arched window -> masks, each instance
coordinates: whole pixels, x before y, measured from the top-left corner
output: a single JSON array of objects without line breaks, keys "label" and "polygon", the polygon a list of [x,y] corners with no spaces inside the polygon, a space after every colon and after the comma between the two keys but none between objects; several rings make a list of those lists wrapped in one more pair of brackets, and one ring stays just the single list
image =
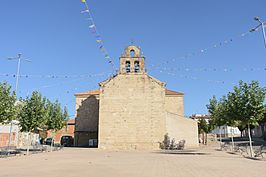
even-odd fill
[{"label": "arched window", "polygon": [[130,52],[131,59],[133,57],[135,57],[135,50],[132,49]]},{"label": "arched window", "polygon": [[140,68],[139,61],[135,61],[134,64],[134,69],[135,73],[136,73],[140,72]]},{"label": "arched window", "polygon": [[130,61],[126,61],[125,65],[125,69],[128,74],[130,71]]}]

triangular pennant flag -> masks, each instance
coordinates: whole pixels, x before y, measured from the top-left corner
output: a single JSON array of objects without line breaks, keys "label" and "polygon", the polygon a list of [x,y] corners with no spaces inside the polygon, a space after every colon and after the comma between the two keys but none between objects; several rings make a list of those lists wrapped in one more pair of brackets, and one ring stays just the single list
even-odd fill
[{"label": "triangular pennant flag", "polygon": [[103,49],[100,49],[102,53],[106,53],[106,49],[105,48],[101,48]]},{"label": "triangular pennant flag", "polygon": [[87,13],[85,12],[89,13],[89,12],[88,8],[87,10],[81,11],[81,13]]},{"label": "triangular pennant flag", "polygon": [[93,24],[88,27],[90,28],[94,28],[96,26]]}]

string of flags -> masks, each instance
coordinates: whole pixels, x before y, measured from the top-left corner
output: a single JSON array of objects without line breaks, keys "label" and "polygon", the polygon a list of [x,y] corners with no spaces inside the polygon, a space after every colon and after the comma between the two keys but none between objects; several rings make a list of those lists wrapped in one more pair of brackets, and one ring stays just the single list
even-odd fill
[{"label": "string of flags", "polygon": [[[235,71],[250,72],[266,72],[266,67],[244,68],[233,69],[231,68],[206,68],[208,67],[202,68],[194,68],[184,67],[170,68],[163,66],[165,67],[160,67],[153,65],[151,66],[157,69],[161,72],[163,71],[164,72],[170,71],[171,72],[231,72]],[[50,74],[46,75],[42,75],[22,74],[18,76],[21,78],[40,78],[55,79],[59,79],[78,78],[88,78],[92,77],[109,76],[109,74],[103,73],[98,73],[100,74],[95,74],[67,75],[56,75]],[[2,73],[0,73],[0,77],[16,77],[16,74]]]},{"label": "string of flags", "polygon": [[236,69],[228,68],[196,68],[180,67],[174,68],[169,68],[165,66],[163,67],[159,67],[154,65],[150,65],[155,69],[164,70],[164,71],[179,72],[183,71],[188,72],[231,72],[235,71],[252,72],[257,72],[266,71],[266,67],[249,68],[240,68]]},{"label": "string of flags", "polygon": [[[20,78],[41,78],[56,79],[60,79],[77,78],[87,78],[96,77],[105,76],[108,74],[104,73],[100,73],[98,74],[91,74],[75,75],[54,75],[50,74],[46,75],[37,75],[25,74],[27,75],[23,74],[19,75]],[[14,74],[10,74],[6,73],[8,74],[0,74],[0,77],[14,77],[14,78],[18,75]]]},{"label": "string of flags", "polygon": [[196,51],[188,53],[182,56],[161,62],[160,64],[155,65],[151,65],[151,69],[158,68],[159,68],[163,65],[167,65],[171,62],[175,62],[179,60],[188,59],[196,56],[205,54],[210,50],[214,49],[228,45],[232,43],[239,38],[241,39],[245,37],[255,31],[250,30],[249,31],[236,35],[235,37],[229,38],[223,41],[221,41],[212,45],[208,47],[202,48]]},{"label": "string of flags", "polygon": [[232,82],[230,83],[226,81],[222,80],[215,80],[209,79],[205,80],[198,77],[191,76],[180,74],[179,75],[175,73],[168,72],[161,70],[158,72],[163,73],[176,77],[178,77],[186,79],[197,80],[201,80],[205,81],[209,83],[222,84],[230,84],[234,86],[235,85],[237,85],[237,82]]},{"label": "string of flags", "polygon": [[[65,80],[61,82],[59,82],[52,84],[50,84],[46,85],[48,84],[38,87],[31,89],[33,90],[37,90],[49,88],[54,87],[61,85],[65,85],[64,86],[68,85],[72,83],[77,83],[75,82],[80,81],[86,79],[93,79],[98,76],[98,77],[101,76],[105,76],[110,74],[104,73],[99,73],[101,74],[97,74],[85,75],[85,77],[75,77],[74,79],[70,80]],[[71,91],[68,91],[70,90],[66,91],[68,93]],[[77,88],[74,89],[77,90]],[[72,77],[67,77],[70,78]]]},{"label": "string of flags", "polygon": [[86,0],[81,0],[81,2],[85,4],[85,10],[81,11],[82,14],[87,14],[88,16],[87,20],[89,21],[89,29],[91,33],[92,33],[95,38],[95,40],[98,45],[100,51],[104,56],[104,57],[112,67],[113,73],[114,74],[116,70],[114,63],[111,58],[104,44],[102,37],[97,29],[97,28],[92,15],[91,14],[88,4]]}]

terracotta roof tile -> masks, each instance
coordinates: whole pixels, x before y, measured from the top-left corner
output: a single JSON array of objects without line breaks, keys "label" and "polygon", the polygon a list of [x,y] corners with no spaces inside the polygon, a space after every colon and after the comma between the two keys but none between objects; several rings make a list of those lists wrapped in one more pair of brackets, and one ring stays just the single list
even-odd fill
[{"label": "terracotta roof tile", "polygon": [[67,124],[75,124],[75,119],[71,119],[67,121]]},{"label": "terracotta roof tile", "polygon": [[166,89],[165,91],[165,95],[185,95],[183,93],[170,90]]},{"label": "terracotta roof tile", "polygon": [[75,96],[89,95],[99,95],[100,93],[100,91],[98,90],[90,90],[85,92],[76,93]]},{"label": "terracotta roof tile", "polygon": [[[77,93],[74,95],[76,96],[91,95],[99,95],[100,93],[100,91],[98,90],[89,90],[89,91]],[[165,95],[185,95],[183,93],[170,90],[166,89],[165,91]]]}]

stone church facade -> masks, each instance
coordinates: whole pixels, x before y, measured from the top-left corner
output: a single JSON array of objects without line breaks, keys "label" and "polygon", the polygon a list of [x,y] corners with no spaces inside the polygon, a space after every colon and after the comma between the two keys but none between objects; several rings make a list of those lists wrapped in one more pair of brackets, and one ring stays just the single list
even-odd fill
[{"label": "stone church facade", "polygon": [[101,149],[124,150],[139,150],[143,149],[148,150],[154,150],[159,149],[159,145],[164,139],[164,135],[168,134],[170,138],[174,138],[176,142],[183,139],[186,140],[186,147],[198,147],[197,122],[193,120],[184,117],[184,94],[166,89],[166,84],[152,77],[146,73],[145,66],[145,57],[141,55],[139,47],[131,45],[126,48],[120,59],[120,69],[118,74],[100,83],[99,82],[100,90],[92,90],[85,92],[75,94],[76,98],[76,115],[75,142],[76,146],[86,146],[94,144]]}]

